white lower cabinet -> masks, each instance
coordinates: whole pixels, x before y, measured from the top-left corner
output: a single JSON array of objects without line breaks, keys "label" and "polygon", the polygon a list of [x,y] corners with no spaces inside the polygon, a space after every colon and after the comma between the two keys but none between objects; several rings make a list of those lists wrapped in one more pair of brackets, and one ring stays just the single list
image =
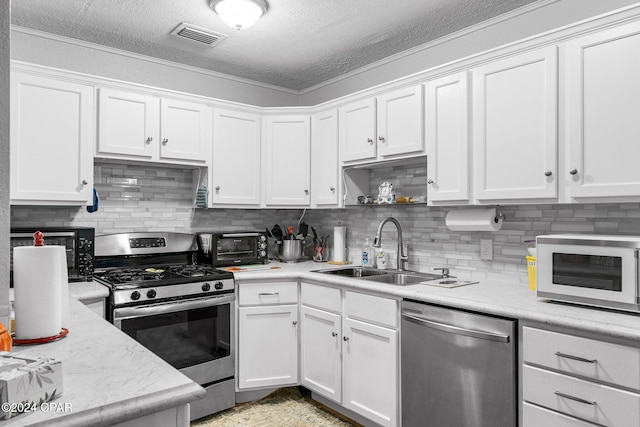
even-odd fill
[{"label": "white lower cabinet", "polygon": [[264,283],[239,283],[238,312],[238,341],[237,377],[239,390],[294,385],[298,383],[298,321],[297,282],[284,282]]},{"label": "white lower cabinet", "polygon": [[301,286],[301,382],[305,387],[382,426],[398,426],[398,333],[397,326],[398,306],[396,300],[324,286],[303,282]]},{"label": "white lower cabinet", "polygon": [[563,426],[585,426],[594,424],[621,427],[637,427],[640,423],[640,348],[583,337],[525,326],[522,330],[523,335],[522,394],[522,426],[529,427],[544,425]]}]

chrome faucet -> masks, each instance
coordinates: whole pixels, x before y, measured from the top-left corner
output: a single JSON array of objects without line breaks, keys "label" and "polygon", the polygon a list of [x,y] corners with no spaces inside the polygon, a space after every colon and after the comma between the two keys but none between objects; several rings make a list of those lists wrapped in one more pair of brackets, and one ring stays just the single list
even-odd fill
[{"label": "chrome faucet", "polygon": [[408,261],[408,254],[404,254],[403,240],[403,236],[402,227],[399,221],[392,217],[385,217],[380,223],[378,227],[376,235],[374,239],[373,245],[376,249],[381,247],[381,240],[382,230],[384,226],[387,222],[392,222],[396,227],[398,235],[397,263],[397,268],[400,270],[406,270],[405,266]]}]

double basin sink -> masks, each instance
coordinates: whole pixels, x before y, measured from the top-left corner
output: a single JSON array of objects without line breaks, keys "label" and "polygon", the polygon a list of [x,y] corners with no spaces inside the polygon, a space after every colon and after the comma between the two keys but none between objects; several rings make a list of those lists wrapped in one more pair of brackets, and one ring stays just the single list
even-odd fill
[{"label": "double basin sink", "polygon": [[418,272],[395,270],[379,270],[370,268],[352,267],[346,268],[315,270],[315,272],[359,279],[375,282],[401,286],[412,285],[419,284],[426,281],[437,281],[443,285],[454,283],[457,280],[444,277],[442,275]]}]

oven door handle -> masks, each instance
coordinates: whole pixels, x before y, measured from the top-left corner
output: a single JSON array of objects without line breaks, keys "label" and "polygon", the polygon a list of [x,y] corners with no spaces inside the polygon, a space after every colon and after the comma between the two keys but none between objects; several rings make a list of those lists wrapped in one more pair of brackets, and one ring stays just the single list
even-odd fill
[{"label": "oven door handle", "polygon": [[114,320],[135,317],[139,317],[171,313],[194,309],[221,305],[231,303],[235,300],[235,295],[226,295],[227,296],[201,298],[175,301],[151,305],[118,308],[114,310]]}]

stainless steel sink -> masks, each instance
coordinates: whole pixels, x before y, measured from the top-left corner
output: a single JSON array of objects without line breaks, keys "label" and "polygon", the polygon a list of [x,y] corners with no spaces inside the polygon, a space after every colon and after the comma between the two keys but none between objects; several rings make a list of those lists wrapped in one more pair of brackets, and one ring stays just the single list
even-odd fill
[{"label": "stainless steel sink", "polygon": [[322,273],[354,278],[360,278],[364,280],[395,285],[401,286],[417,284],[421,282],[437,279],[442,279],[442,275],[436,274],[423,273],[394,270],[379,270],[370,268],[352,267],[346,268],[315,270],[314,272]]},{"label": "stainless steel sink", "polygon": [[441,275],[425,273],[416,273],[412,272],[408,273],[398,272],[394,272],[384,276],[376,276],[366,277],[365,280],[401,286],[414,285],[422,282],[441,278]]},{"label": "stainless steel sink", "polygon": [[384,270],[376,270],[371,268],[351,267],[346,268],[330,269],[317,270],[313,271],[325,274],[329,274],[354,278],[379,277],[389,274],[389,272]]}]

